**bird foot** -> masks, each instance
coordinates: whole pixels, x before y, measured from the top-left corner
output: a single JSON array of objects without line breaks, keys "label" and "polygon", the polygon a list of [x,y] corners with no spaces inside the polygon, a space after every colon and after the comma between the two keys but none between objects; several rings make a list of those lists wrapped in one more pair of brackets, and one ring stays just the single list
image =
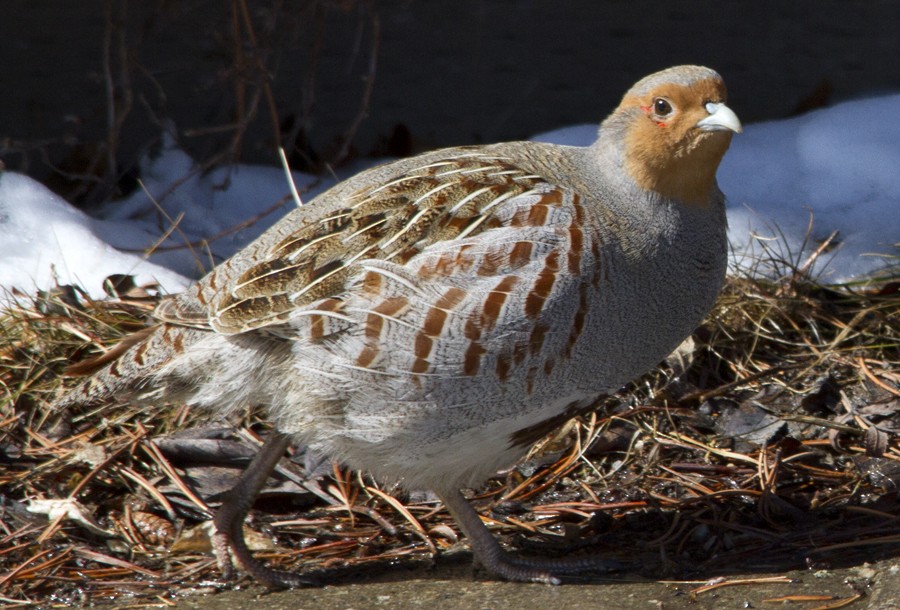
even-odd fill
[{"label": "bird foot", "polygon": [[213,555],[214,555],[218,569],[225,581],[233,580],[235,576],[235,572],[231,552],[231,545],[227,534],[216,530],[213,525],[210,537]]},{"label": "bird foot", "polygon": [[475,510],[458,490],[447,490],[437,493],[447,508],[469,540],[476,558],[487,570],[507,580],[521,582],[534,582],[557,585],[562,583],[561,576],[590,571],[611,571],[623,568],[619,562],[595,556],[588,556],[568,558],[525,558],[512,555],[503,550],[488,530]]},{"label": "bird foot", "polygon": [[562,577],[585,572],[608,572],[622,570],[625,566],[620,562],[597,556],[589,555],[571,558],[543,558],[521,557],[498,549],[483,555],[478,559],[485,569],[507,580],[518,582],[532,582],[556,585],[562,584]]},{"label": "bird foot", "polygon": [[269,568],[264,565],[253,557],[243,537],[242,528],[231,528],[230,530],[220,529],[212,536],[212,545],[217,564],[225,581],[231,580],[236,576],[232,556],[232,552],[240,565],[246,572],[261,584],[272,590],[316,586],[321,586],[321,582],[316,578],[310,575],[305,575]]},{"label": "bird foot", "polygon": [[265,482],[289,444],[289,437],[279,432],[273,432],[232,489],[227,492],[220,507],[213,518],[215,532],[212,538],[213,551],[224,578],[229,579],[233,576],[232,552],[243,569],[260,583],[271,589],[297,588],[307,586],[320,586],[319,581],[313,577],[268,568],[254,558],[244,539],[243,528],[243,521]]}]

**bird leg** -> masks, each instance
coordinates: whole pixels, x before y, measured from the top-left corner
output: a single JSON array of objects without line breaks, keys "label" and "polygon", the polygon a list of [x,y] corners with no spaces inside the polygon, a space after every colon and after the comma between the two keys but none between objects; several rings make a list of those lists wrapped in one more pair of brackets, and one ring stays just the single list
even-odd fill
[{"label": "bird leg", "polygon": [[623,566],[617,562],[591,556],[571,558],[523,558],[512,555],[503,550],[466,498],[457,489],[448,492],[436,493],[454,518],[462,531],[469,540],[476,559],[488,570],[507,580],[525,582],[537,582],[556,585],[562,582],[558,575],[593,570],[606,570],[619,569]]},{"label": "bird leg", "polygon": [[[213,546],[223,572],[229,577],[231,569],[229,548],[246,572],[266,587],[273,589],[318,585],[318,581],[312,577],[268,568],[253,558],[243,537],[243,522],[265,482],[290,444],[290,436],[276,431],[271,434],[234,486],[226,493],[221,506],[215,514],[214,523],[217,530],[213,540]],[[591,556],[572,558],[523,558],[507,553],[494,538],[472,506],[458,490],[437,493],[469,541],[476,559],[489,571],[509,581],[533,582],[561,584],[559,575],[591,570],[608,570],[620,567],[617,563]]]},{"label": "bird leg", "polygon": [[299,587],[318,584],[315,579],[288,572],[268,568],[254,559],[244,540],[243,531],[243,521],[269,476],[290,444],[290,437],[280,432],[273,431],[250,464],[241,475],[237,483],[225,494],[222,504],[214,516],[214,522],[216,533],[213,538],[213,547],[221,568],[226,578],[230,577],[231,567],[229,547],[232,551],[240,564],[252,577],[270,589]]}]

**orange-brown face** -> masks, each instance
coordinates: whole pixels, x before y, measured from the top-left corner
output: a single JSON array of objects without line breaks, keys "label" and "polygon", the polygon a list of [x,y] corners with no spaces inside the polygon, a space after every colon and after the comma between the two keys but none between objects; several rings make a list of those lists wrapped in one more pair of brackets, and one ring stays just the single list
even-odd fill
[{"label": "orange-brown face", "polygon": [[662,78],[657,82],[643,80],[627,93],[616,112],[627,114],[628,120],[625,135],[626,169],[641,187],[692,205],[704,205],[708,203],[714,182],[716,169],[730,142],[732,134],[741,130],[740,123],[732,111],[725,106],[726,90],[721,78],[712,73],[704,78],[689,80],[679,76],[676,68],[671,79]]}]

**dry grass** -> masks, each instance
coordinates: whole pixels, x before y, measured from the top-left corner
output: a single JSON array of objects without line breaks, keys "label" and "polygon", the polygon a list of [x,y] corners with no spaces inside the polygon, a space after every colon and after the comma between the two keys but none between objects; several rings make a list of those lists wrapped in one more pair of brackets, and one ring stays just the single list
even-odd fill
[{"label": "dry grass", "polygon": [[[900,550],[898,487],[900,480],[900,291],[895,277],[867,285],[836,287],[819,286],[796,273],[777,281],[732,277],[686,360],[659,368],[601,407],[592,417],[574,422],[538,444],[527,460],[477,491],[477,505],[509,542],[527,547],[540,538],[543,549],[591,548],[622,560],[652,579],[857,563]],[[176,404],[156,411],[112,404],[89,412],[55,413],[47,405],[61,390],[62,368],[143,325],[153,297],[133,289],[130,296],[95,303],[67,290],[5,311],[0,319],[0,501],[0,600],[6,603],[83,602],[134,596],[140,598],[178,595],[178,587],[221,586],[208,546],[209,508],[265,428],[254,413],[211,434],[203,416]],[[365,476],[317,462],[299,451],[293,462],[282,461],[279,489],[269,489],[254,511],[248,538],[266,560],[290,570],[332,570],[332,578],[347,578],[347,572],[387,568],[395,560],[429,561],[456,543],[455,524],[429,495],[384,488]]]}]

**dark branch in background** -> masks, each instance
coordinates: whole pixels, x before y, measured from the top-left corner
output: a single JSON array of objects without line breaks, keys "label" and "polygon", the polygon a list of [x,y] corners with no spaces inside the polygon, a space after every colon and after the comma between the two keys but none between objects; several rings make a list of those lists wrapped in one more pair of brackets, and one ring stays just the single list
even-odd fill
[{"label": "dark branch in background", "polygon": [[118,166],[117,155],[123,125],[133,106],[134,95],[132,90],[129,69],[130,61],[125,27],[128,5],[127,1],[106,0],[103,54],[103,69],[105,89],[107,100],[107,123],[106,160],[101,184],[97,186],[88,198],[94,202],[101,202],[114,195],[118,178]]},{"label": "dark branch in background", "polygon": [[[351,153],[353,142],[359,128],[368,115],[375,79],[381,37],[379,20],[373,0],[346,0],[342,2],[332,3],[315,0],[309,4],[309,16],[305,25],[310,29],[308,44],[309,60],[305,68],[300,104],[293,112],[286,114],[282,123],[282,130],[291,161],[300,167],[319,171],[327,167],[336,166],[347,160]],[[336,9],[348,14],[355,6],[359,16],[355,42],[347,51],[347,78],[352,78],[352,67],[360,59],[363,40],[368,32],[372,32],[366,73],[361,77],[364,84],[358,111],[336,142],[332,152],[321,155],[316,151],[311,143],[315,120],[317,77],[327,33],[327,18],[330,10]]]},{"label": "dark branch in background", "polygon": [[332,164],[338,165],[347,158],[355,135],[363,121],[368,115],[371,98],[374,87],[380,43],[380,22],[371,0],[365,0],[364,5],[371,21],[372,33],[372,41],[370,50],[368,71],[364,78],[365,86],[358,113],[342,136],[341,147],[332,160]]},{"label": "dark branch in background", "polygon": [[[258,43],[249,11],[245,0],[234,0],[232,4],[232,21],[235,55],[235,65],[241,68],[250,68],[260,82],[260,87],[265,98],[272,124],[272,132],[275,150],[280,147],[281,143],[278,114],[271,86],[271,74],[266,65],[263,57],[267,50],[261,49]],[[233,161],[237,162],[240,157],[240,148],[243,135],[256,112],[256,103],[253,103],[253,112],[247,112],[244,104],[245,84],[241,76],[244,70],[240,68],[234,85],[237,105],[238,128],[232,142]],[[253,54],[248,58],[243,51],[245,42],[241,32],[246,34],[248,44]]]},{"label": "dark branch in background", "polygon": [[[0,139],[0,152],[10,170],[27,172],[76,205],[92,206],[126,195],[137,188],[138,160],[166,133],[196,160],[197,172],[249,160],[276,162],[278,146],[286,148],[293,169],[320,171],[345,161],[354,154],[354,140],[367,116],[372,99],[381,35],[375,0],[312,0],[253,2],[230,0],[228,12],[203,13],[206,3],[134,2],[127,0],[104,0],[102,18],[97,24],[95,68],[85,67],[83,97],[50,138]],[[320,70],[327,53],[347,59],[347,89],[360,97],[338,136],[326,135],[316,121]],[[188,45],[204,54],[185,58],[172,55],[167,39],[176,30],[196,31],[203,45]],[[279,62],[301,76],[276,82]],[[176,126],[173,120],[184,106],[194,106]],[[332,41],[350,36],[347,44],[336,48]],[[299,103],[277,101],[299,97]],[[355,89],[358,77],[363,88]]]},{"label": "dark branch in background", "polygon": [[286,141],[290,147],[290,155],[300,160],[304,166],[311,167],[316,165],[316,160],[307,146],[308,142],[308,135],[312,129],[312,117],[316,99],[317,73],[325,37],[325,24],[326,10],[320,2],[313,2],[311,23],[313,31],[309,39],[310,51],[310,59],[305,72],[304,81],[301,90],[301,99],[299,108],[294,112],[293,119],[287,134]]}]

